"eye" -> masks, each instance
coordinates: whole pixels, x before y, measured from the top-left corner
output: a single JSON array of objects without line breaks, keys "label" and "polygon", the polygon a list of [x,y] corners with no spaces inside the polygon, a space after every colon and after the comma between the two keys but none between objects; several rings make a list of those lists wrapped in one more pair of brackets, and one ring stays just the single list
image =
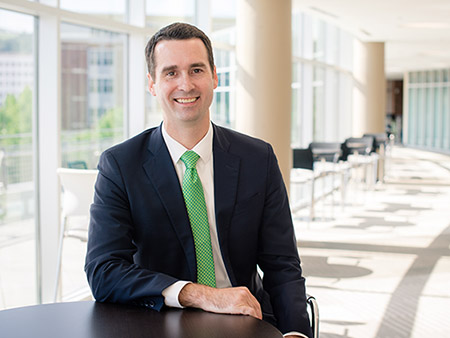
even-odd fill
[{"label": "eye", "polygon": [[204,71],[200,68],[194,68],[193,71],[193,73],[197,74],[202,72]]},{"label": "eye", "polygon": [[171,71],[167,72],[166,76],[169,77],[174,77],[175,76],[175,72],[174,71]]}]

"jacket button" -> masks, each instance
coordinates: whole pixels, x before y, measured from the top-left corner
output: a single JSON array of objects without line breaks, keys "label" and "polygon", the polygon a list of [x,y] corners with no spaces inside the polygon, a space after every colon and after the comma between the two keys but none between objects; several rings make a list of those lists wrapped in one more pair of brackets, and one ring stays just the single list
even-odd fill
[{"label": "jacket button", "polygon": [[155,306],[155,302],[154,301],[150,301],[148,304],[149,307],[153,308]]}]

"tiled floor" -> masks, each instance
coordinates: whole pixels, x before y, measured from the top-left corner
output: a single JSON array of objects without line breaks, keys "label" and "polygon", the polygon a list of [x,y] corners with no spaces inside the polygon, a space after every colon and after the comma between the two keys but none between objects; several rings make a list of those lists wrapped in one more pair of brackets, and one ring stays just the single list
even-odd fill
[{"label": "tiled floor", "polygon": [[308,223],[300,212],[294,215],[297,236],[304,272],[307,279],[308,292],[318,299],[320,310],[320,338],[348,337],[363,338],[450,337],[450,323],[448,319],[450,312],[450,156],[397,147],[393,151],[385,183],[376,185],[374,189],[363,193],[350,189],[344,210],[336,206],[332,209],[328,202],[318,204],[317,220]]}]

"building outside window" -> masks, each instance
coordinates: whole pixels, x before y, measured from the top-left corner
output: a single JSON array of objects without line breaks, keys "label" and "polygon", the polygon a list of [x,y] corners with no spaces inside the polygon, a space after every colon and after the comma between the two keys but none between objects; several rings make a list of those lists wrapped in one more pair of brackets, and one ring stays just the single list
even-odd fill
[{"label": "building outside window", "polygon": [[127,35],[66,23],[61,23],[61,32],[62,114],[61,119],[62,165],[69,168],[74,163],[84,163],[86,168],[96,168],[99,156],[103,150],[124,139],[124,101],[125,83],[124,57]]}]

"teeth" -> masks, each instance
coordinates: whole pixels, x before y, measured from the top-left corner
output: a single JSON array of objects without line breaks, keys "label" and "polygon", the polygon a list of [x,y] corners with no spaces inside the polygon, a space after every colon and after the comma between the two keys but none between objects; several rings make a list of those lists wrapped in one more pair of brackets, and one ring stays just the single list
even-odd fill
[{"label": "teeth", "polygon": [[196,101],[198,99],[196,98],[179,98],[181,99],[176,99],[177,102],[182,103],[191,103]]}]

